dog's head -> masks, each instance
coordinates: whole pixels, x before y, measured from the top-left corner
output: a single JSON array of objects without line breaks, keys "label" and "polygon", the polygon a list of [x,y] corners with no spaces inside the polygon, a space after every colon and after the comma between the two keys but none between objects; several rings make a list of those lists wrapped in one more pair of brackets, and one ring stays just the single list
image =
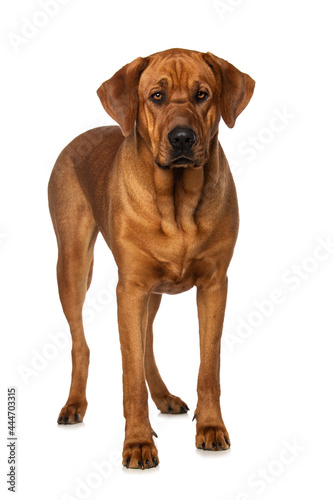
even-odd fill
[{"label": "dog's head", "polygon": [[233,127],[238,116],[247,105],[253,93],[255,84],[251,77],[241,72],[228,62],[209,53],[203,53],[181,49],[172,49],[144,58],[138,58],[118,71],[112,78],[102,84],[97,93],[105,109],[119,124],[125,136],[129,135],[136,124],[139,133],[149,145],[156,163],[161,168],[188,167],[199,167],[207,161],[210,143],[217,132],[221,115],[228,127]]}]

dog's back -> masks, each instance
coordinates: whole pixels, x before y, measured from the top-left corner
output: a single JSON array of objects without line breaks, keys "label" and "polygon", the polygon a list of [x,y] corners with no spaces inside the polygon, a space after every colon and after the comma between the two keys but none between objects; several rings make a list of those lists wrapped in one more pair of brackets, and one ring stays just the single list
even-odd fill
[{"label": "dog's back", "polygon": [[[49,201],[51,214],[56,210],[60,210],[65,206],[67,210],[70,205],[72,210],[77,209],[87,202],[92,209],[96,222],[103,230],[106,216],[108,212],[106,205],[108,201],[108,194],[106,188],[108,184],[108,178],[112,173],[112,167],[119,148],[125,139],[119,126],[106,126],[92,129],[78,136],[63,149],[55,163],[49,182]],[[103,203],[93,202],[97,198],[103,199]]]}]

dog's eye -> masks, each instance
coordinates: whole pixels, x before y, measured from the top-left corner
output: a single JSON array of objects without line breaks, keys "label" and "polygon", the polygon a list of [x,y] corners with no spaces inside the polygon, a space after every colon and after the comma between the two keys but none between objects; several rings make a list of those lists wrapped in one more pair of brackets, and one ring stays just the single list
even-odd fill
[{"label": "dog's eye", "polygon": [[163,94],[161,92],[157,92],[153,94],[152,93],[151,99],[152,101],[157,102],[161,102],[163,99]]},{"label": "dog's eye", "polygon": [[201,91],[197,92],[197,93],[196,97],[198,101],[203,101],[207,99],[208,95],[206,92]]}]

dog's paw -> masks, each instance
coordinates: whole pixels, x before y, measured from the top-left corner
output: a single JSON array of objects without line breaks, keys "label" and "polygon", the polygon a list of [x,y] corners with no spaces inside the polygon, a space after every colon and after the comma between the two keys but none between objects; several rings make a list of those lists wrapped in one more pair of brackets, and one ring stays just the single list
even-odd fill
[{"label": "dog's paw", "polygon": [[123,459],[122,463],[126,468],[137,469],[147,469],[156,467],[159,463],[158,455],[157,450],[153,442],[129,443],[125,442],[123,452]]},{"label": "dog's paw", "polygon": [[224,426],[207,426],[203,427],[198,427],[196,435],[196,448],[200,449],[212,451],[217,451],[226,450],[230,448],[230,440],[228,432]]},{"label": "dog's paw", "polygon": [[154,401],[158,409],[163,413],[175,414],[188,413],[189,409],[186,403],[179,398],[171,394],[167,394],[167,395],[159,397],[154,397]]},{"label": "dog's paw", "polygon": [[80,402],[75,403],[67,404],[62,408],[59,414],[57,422],[59,424],[74,424],[82,422],[87,408],[87,402],[86,401]]}]

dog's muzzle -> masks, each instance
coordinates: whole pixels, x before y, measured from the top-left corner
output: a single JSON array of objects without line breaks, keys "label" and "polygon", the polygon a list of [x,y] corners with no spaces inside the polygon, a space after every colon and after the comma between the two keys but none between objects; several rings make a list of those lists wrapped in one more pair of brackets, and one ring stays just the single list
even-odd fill
[{"label": "dog's muzzle", "polygon": [[192,147],[195,143],[197,138],[197,134],[191,128],[185,127],[177,126],[168,134],[168,138],[169,142],[172,147],[171,157],[169,165],[162,165],[157,163],[160,168],[165,169],[169,169],[171,164],[178,166],[184,166],[195,163],[194,162]]}]

